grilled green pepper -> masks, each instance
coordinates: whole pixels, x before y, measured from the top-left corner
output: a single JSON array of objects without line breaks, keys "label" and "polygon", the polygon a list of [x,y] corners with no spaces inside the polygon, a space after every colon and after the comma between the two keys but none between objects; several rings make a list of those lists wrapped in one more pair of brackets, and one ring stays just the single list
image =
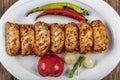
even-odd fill
[{"label": "grilled green pepper", "polygon": [[74,11],[83,15],[88,15],[88,11],[84,9],[83,9],[76,5],[71,3],[65,2],[60,2],[56,3],[52,3],[41,6],[33,9],[29,12],[28,11],[27,16],[32,13],[45,10],[56,9],[69,9]]}]

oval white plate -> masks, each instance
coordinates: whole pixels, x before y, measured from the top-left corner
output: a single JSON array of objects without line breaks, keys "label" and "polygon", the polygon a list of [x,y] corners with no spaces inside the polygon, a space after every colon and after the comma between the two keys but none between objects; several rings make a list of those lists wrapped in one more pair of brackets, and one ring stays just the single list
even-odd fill
[{"label": "oval white plate", "polygon": [[[105,23],[109,37],[110,43],[108,49],[108,51],[104,54],[95,54],[91,55],[94,59],[96,62],[95,67],[92,69],[88,69],[80,68],[79,70],[79,74],[78,76],[74,75],[74,78],[70,79],[77,80],[96,80],[104,78],[107,75],[113,70],[120,60],[120,53],[119,55],[120,49],[120,40],[119,42],[120,37],[119,33],[120,25],[120,18],[119,16],[108,4],[101,0],[100,1],[96,0],[76,0],[78,1],[72,0],[60,0],[62,3],[62,1],[66,2],[70,2],[82,7],[88,10],[90,14],[91,15],[87,17],[89,20],[89,22],[93,20],[99,19],[103,21]],[[7,11],[6,12],[1,19],[0,24],[1,25],[0,30],[0,46],[1,44],[0,51],[0,60],[4,67],[13,75],[17,78],[21,80],[48,80],[46,79],[53,80],[69,80],[69,77],[68,79],[67,75],[66,71],[70,69],[73,66],[69,66],[65,65],[65,69],[63,73],[60,77],[54,78],[56,77],[43,77],[38,74],[37,69],[37,65],[39,58],[39,57],[32,56],[18,57],[12,57],[7,55],[5,48],[5,23],[8,21],[19,23],[35,23],[34,20],[35,16],[40,12],[32,14],[27,17],[25,15],[28,11],[38,6],[48,3],[58,2],[58,0],[33,0],[27,0],[23,2],[21,1],[19,1],[15,4]],[[41,17],[39,20],[50,23],[58,22],[60,23],[77,22],[75,20],[61,16],[43,16],[45,17]]]}]

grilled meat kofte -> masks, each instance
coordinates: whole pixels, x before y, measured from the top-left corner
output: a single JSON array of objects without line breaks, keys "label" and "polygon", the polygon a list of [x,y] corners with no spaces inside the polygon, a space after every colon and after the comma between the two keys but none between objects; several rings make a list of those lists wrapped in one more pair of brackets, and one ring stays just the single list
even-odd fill
[{"label": "grilled meat kofte", "polygon": [[35,39],[34,52],[36,55],[41,56],[45,55],[49,50],[50,44],[50,32],[48,28],[48,25],[46,23],[42,22],[37,22],[37,24],[36,22],[34,26],[35,34]]},{"label": "grilled meat kofte", "polygon": [[70,23],[66,24],[67,25],[63,28],[65,28],[65,50],[68,52],[73,52],[78,50],[78,28],[76,24],[74,23]]},{"label": "grilled meat kofte", "polygon": [[90,51],[93,45],[93,32],[92,28],[89,23],[88,23],[85,21],[81,21],[78,23],[79,33],[79,44],[80,52],[81,54],[85,54],[89,51]]},{"label": "grilled meat kofte", "polygon": [[50,50],[54,53],[61,53],[62,50],[64,46],[64,34],[63,25],[60,25],[56,23],[55,24],[51,24],[50,28],[51,36],[51,45]]},{"label": "grilled meat kofte", "polygon": [[92,21],[91,25],[93,29],[94,43],[93,41],[94,46],[93,44],[93,50],[98,52],[105,51],[107,49],[107,45],[109,41],[107,35],[106,29],[102,22],[99,20],[94,20],[96,21]]},{"label": "grilled meat kofte", "polygon": [[6,46],[7,53],[12,56],[19,55],[29,55],[34,54],[40,56],[42,56],[50,52],[54,53],[60,53],[67,52],[71,53],[78,52],[78,50],[81,54],[85,54],[89,52],[101,52],[106,50],[109,41],[107,35],[106,29],[102,22],[100,20],[96,20],[89,24],[88,22],[84,21],[80,21],[80,22],[76,24],[72,22],[73,23],[63,24],[54,23],[52,24],[48,24],[40,21],[35,23],[34,25],[30,24],[19,24],[7,22],[6,25]]},{"label": "grilled meat kofte", "polygon": [[21,53],[20,51],[21,55],[25,56],[23,55],[28,55],[32,54],[34,45],[34,32],[33,25],[31,24],[24,24],[20,25],[20,34],[21,48]]},{"label": "grilled meat kofte", "polygon": [[5,37],[6,35],[6,49],[8,54],[12,56],[14,56],[18,54],[19,54],[20,44],[20,35],[19,37],[20,34],[19,29],[19,25],[14,23],[8,22],[7,21],[6,26],[5,31],[6,29],[5,33],[6,31]]}]

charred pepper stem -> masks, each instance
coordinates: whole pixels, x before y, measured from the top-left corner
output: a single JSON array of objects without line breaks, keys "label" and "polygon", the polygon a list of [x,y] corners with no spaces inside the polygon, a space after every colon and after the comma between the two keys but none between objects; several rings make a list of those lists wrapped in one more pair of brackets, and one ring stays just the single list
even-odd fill
[{"label": "charred pepper stem", "polygon": [[85,17],[75,12],[63,9],[57,9],[53,10],[47,10],[38,15],[35,20],[36,20],[40,17],[46,15],[61,15],[69,17],[75,19],[79,21],[82,20],[86,20]]},{"label": "charred pepper stem", "polygon": [[57,3],[52,3],[41,6],[33,9],[29,12],[26,14],[28,15],[32,13],[45,10],[56,9],[68,9],[73,10],[78,13],[85,15],[88,15],[88,11],[84,9],[83,9],[76,5],[71,3],[65,2],[59,2]]}]

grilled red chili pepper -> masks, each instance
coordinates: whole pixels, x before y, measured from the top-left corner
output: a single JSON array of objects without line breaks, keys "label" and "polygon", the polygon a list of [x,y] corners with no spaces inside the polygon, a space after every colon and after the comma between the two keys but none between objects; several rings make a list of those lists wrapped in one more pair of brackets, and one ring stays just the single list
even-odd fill
[{"label": "grilled red chili pepper", "polygon": [[75,12],[69,10],[61,9],[56,9],[52,10],[47,10],[38,15],[35,20],[36,20],[40,17],[46,15],[61,15],[69,17],[79,21],[82,20],[86,20],[85,17]]}]

